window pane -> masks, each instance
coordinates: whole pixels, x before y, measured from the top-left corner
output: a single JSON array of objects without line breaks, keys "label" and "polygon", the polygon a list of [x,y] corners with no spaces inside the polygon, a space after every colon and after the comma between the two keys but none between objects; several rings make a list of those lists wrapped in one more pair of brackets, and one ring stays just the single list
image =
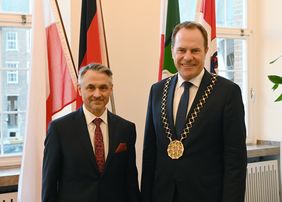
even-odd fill
[{"label": "window pane", "polygon": [[30,0],[1,0],[0,3],[0,11],[3,12],[23,13],[31,13],[30,4]]},{"label": "window pane", "polygon": [[[248,82],[247,77],[248,79],[247,62],[247,49],[246,40],[242,39],[219,38],[217,39],[218,57],[218,74],[236,83],[240,86],[242,93],[243,101],[245,106],[246,116],[247,116],[248,108]],[[247,117],[246,118],[247,121]]]},{"label": "window pane", "polygon": [[[0,27],[0,34],[1,38],[0,45],[1,49],[0,60],[0,109],[0,132],[2,136],[0,136],[0,145],[1,151],[0,155],[6,155],[17,154],[21,152],[23,143],[25,127],[25,118],[27,103],[28,78],[29,66],[31,54],[29,45],[30,37],[30,29],[24,28]],[[7,40],[13,40],[16,35],[17,51],[8,50],[5,46],[7,44]],[[14,33],[12,34],[6,34],[8,33]]]},{"label": "window pane", "polygon": [[216,22],[217,26],[221,27],[232,28],[246,28],[246,0],[216,0]]},{"label": "window pane", "polygon": [[186,21],[191,21],[195,20],[196,10],[196,6],[197,0],[179,0],[179,6],[180,14],[180,18],[181,22]]},{"label": "window pane", "polygon": [[25,113],[11,112],[12,113],[3,114],[3,127],[4,125],[3,134],[3,150],[4,154],[9,154],[9,155],[13,154],[17,154],[22,152],[23,144],[24,136],[23,138],[24,131],[24,127],[20,124],[21,120],[25,118]]}]

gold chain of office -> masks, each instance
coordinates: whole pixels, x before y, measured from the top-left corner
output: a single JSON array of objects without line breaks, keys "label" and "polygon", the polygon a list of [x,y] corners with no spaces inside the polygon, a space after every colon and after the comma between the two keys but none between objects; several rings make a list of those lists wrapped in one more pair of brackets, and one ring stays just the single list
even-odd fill
[{"label": "gold chain of office", "polygon": [[172,159],[178,159],[183,155],[184,151],[184,146],[182,142],[182,141],[188,137],[191,128],[192,128],[193,124],[198,116],[198,115],[206,102],[213,89],[215,85],[217,80],[217,75],[212,73],[211,82],[207,87],[195,108],[194,109],[189,118],[187,123],[186,123],[182,133],[181,132],[181,136],[180,140],[174,139],[176,140],[172,140],[172,134],[171,130],[169,126],[166,110],[167,108],[167,104],[168,88],[172,77],[168,78],[164,86],[162,99],[161,106],[161,117],[164,128],[168,138],[170,142],[167,148],[167,152],[169,157]]}]

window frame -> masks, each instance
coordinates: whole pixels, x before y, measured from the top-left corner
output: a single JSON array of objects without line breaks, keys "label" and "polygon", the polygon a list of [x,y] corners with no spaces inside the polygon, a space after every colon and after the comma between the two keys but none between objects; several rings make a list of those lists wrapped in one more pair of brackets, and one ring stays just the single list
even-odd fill
[{"label": "window frame", "polygon": [[[6,62],[7,73],[6,71],[7,77],[7,84],[18,84],[18,78],[19,62],[17,61],[6,61],[5,64]],[[12,75],[16,76],[15,77],[15,81],[11,80],[12,81],[9,81],[9,77]],[[8,63],[9,64],[12,64],[16,66],[14,67],[9,67]]]},{"label": "window frame", "polygon": [[7,84],[18,84],[18,71],[16,70],[10,70],[6,72],[7,76]]},{"label": "window frame", "polygon": [[[18,51],[18,37],[17,32],[13,31],[8,31],[4,34],[6,34],[6,51]],[[9,39],[9,34],[14,34],[14,39]],[[15,44],[12,46],[16,46],[12,48],[13,47],[10,47],[11,44]]]},{"label": "window frame", "polygon": [[246,12],[246,28],[231,28],[217,27],[217,30],[216,34],[217,38],[236,39],[242,39],[246,41],[246,58],[247,84],[246,82],[247,88],[247,99],[248,115],[246,120],[245,120],[247,128],[247,135],[246,144],[256,144],[256,137],[254,133],[255,119],[256,116],[254,108],[255,96],[255,80],[256,76],[255,65],[255,54],[250,50],[254,50],[255,45],[254,42],[254,13],[252,8],[250,5],[255,2],[252,0],[246,0],[245,10]]},{"label": "window frame", "polygon": [[[30,14],[9,13],[5,13],[1,12],[0,15],[0,26],[2,27],[6,27],[25,28],[30,28],[31,30],[32,15]],[[4,156],[0,156],[0,168],[3,167],[7,167],[20,166],[21,162],[22,154],[7,154]],[[2,121],[4,112],[0,112],[0,121]],[[2,128],[0,128],[0,136],[2,132]],[[4,70],[8,68],[3,68],[1,69]],[[30,38],[31,40],[32,35],[30,34],[31,37]],[[5,49],[7,47],[6,45]],[[27,72],[29,71],[28,69]]]}]

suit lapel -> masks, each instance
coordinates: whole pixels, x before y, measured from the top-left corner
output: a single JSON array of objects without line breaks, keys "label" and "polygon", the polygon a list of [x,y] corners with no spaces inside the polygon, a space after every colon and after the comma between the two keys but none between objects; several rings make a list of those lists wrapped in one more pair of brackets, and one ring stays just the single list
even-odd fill
[{"label": "suit lapel", "polygon": [[88,129],[82,107],[78,110],[77,122],[78,122],[77,130],[77,134],[81,147],[81,148],[85,153],[86,156],[88,156],[89,160],[90,161],[92,166],[99,172],[98,169],[96,162],[96,160],[92,145],[90,140],[89,135]]},{"label": "suit lapel", "polygon": [[114,114],[108,111],[107,113],[108,119],[108,128],[109,142],[109,146],[108,153],[105,164],[105,172],[111,159],[113,154],[114,154],[115,150],[115,144],[118,140],[116,139],[118,138],[116,134],[115,135],[115,131],[117,131],[116,126],[117,128],[117,123],[114,119]]},{"label": "suit lapel", "polygon": [[[203,95],[205,90],[206,90],[207,86],[211,83],[211,75],[206,69],[204,74],[198,90],[196,95],[189,112],[187,118],[186,122],[187,124],[189,117],[190,119],[191,114],[194,110],[199,102],[199,101]],[[199,121],[198,120],[198,116],[193,124],[194,127],[195,123],[195,122]],[[191,141],[191,138],[187,138],[190,139]]]},{"label": "suit lapel", "polygon": [[176,138],[176,133],[173,117],[173,106],[174,94],[177,81],[177,75],[174,75],[171,80],[170,83],[168,91],[167,109],[168,120],[170,128],[172,129],[172,133]]}]

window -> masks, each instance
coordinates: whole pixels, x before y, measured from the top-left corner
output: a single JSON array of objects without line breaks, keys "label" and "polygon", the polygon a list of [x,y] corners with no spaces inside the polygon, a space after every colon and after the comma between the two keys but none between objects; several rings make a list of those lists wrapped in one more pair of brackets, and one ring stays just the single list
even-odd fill
[{"label": "window", "polygon": [[[254,79],[250,72],[255,71],[250,68],[254,66],[252,63],[252,56],[249,52],[252,46],[252,34],[250,20],[249,3],[250,5],[252,0],[216,0],[216,12],[217,38],[218,60],[218,74],[236,83],[240,86],[242,93],[246,116],[245,117],[248,137],[247,142],[252,141],[252,127],[254,124],[249,120],[252,120],[251,116],[253,111],[253,105],[252,88]],[[196,12],[197,0],[179,0],[181,21],[190,20],[195,20]]]},{"label": "window", "polygon": [[10,84],[14,84],[18,83],[18,72],[16,71],[8,71],[7,74],[7,83]]},{"label": "window", "polygon": [[6,35],[6,50],[12,51],[16,51],[17,49],[17,33],[15,32],[7,32]]},{"label": "window", "polygon": [[4,113],[2,113],[4,118],[4,123],[2,124],[6,127],[2,129],[3,133],[4,134],[2,138],[3,142],[3,154],[14,154],[22,152],[22,149],[23,137],[20,133],[19,129],[20,129],[19,121],[18,100],[19,96],[17,95],[8,95],[6,98],[6,107],[7,107]]},{"label": "window", "polygon": [[[30,44],[31,40],[30,30],[31,30],[30,0],[0,0],[0,48],[0,73],[0,168],[3,164],[5,166],[13,164],[18,164],[20,161],[19,157],[20,157],[23,147],[24,134],[25,130],[27,99],[27,92],[29,83],[28,79],[29,65],[31,58]],[[27,21],[23,21],[23,15]]]},{"label": "window", "polygon": [[17,84],[18,82],[18,62],[6,62],[7,66],[7,83],[10,84]]},{"label": "window", "polygon": [[27,70],[26,74],[26,78],[27,86],[29,84],[30,80],[30,61],[27,61],[27,65],[26,63],[27,67],[26,65]]},{"label": "window", "polygon": [[27,36],[26,40],[27,44],[26,43],[27,49],[27,51],[30,52],[31,48],[31,30],[26,30],[26,38]]},{"label": "window", "polygon": [[250,4],[250,1],[244,0],[216,0],[216,13],[217,35],[218,60],[219,64],[218,74],[231,80],[238,84],[241,89],[246,114],[245,119],[247,127],[248,142],[252,141],[252,129],[253,123],[251,122],[252,118],[253,98],[251,95],[253,83],[252,73],[252,56],[249,52],[252,46],[252,36],[251,25],[249,22],[250,15],[248,3]]}]

